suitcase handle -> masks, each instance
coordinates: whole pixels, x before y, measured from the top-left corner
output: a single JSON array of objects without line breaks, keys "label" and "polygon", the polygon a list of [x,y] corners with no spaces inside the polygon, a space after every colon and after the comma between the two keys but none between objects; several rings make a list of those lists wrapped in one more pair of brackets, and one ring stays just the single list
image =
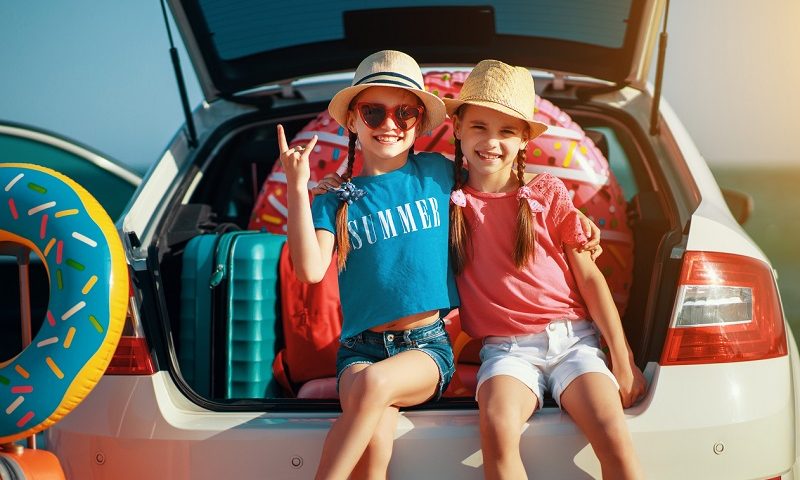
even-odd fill
[{"label": "suitcase handle", "polygon": [[209,288],[212,289],[216,287],[223,281],[227,274],[227,263],[232,244],[235,238],[242,234],[256,234],[261,232],[255,231],[234,231],[221,234],[215,250],[214,259],[216,264],[209,281]]}]

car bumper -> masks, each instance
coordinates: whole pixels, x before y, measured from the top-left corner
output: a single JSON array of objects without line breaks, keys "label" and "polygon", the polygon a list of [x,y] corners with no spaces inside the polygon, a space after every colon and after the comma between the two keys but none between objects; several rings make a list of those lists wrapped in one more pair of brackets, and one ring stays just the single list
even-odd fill
[{"label": "car bumper", "polygon": [[[121,479],[132,478],[208,479],[225,478],[313,478],[325,435],[336,415],[329,413],[295,413],[209,412],[189,402],[174,386],[167,372],[144,377],[106,376],[86,400],[48,432],[47,445],[58,455],[69,478]],[[795,400],[789,356],[756,362],[670,367],[650,366],[651,384],[646,399],[626,413],[636,449],[649,479],[701,478],[720,479],[795,478]],[[390,474],[391,478],[482,478],[477,412],[473,410],[428,410],[404,412],[398,425]],[[529,476],[537,478],[600,478],[600,466],[587,441],[567,415],[555,408],[546,408],[536,414],[522,432],[521,450]]]}]

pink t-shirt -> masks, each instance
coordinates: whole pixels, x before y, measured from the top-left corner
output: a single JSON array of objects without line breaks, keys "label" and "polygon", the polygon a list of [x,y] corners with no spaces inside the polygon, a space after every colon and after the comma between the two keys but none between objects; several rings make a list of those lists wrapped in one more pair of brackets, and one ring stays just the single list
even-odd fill
[{"label": "pink t-shirt", "polygon": [[566,187],[561,180],[544,172],[527,184],[533,193],[528,203],[534,213],[536,239],[534,259],[520,269],[515,266],[512,255],[514,245],[518,207],[517,192],[499,193],[487,193],[464,187],[467,204],[464,210],[472,246],[472,255],[467,259],[464,272],[456,278],[461,300],[460,316],[463,330],[475,339],[491,335],[506,336],[540,333],[552,319],[588,319],[587,310],[568,265],[563,245],[577,246],[586,242],[576,211]]}]

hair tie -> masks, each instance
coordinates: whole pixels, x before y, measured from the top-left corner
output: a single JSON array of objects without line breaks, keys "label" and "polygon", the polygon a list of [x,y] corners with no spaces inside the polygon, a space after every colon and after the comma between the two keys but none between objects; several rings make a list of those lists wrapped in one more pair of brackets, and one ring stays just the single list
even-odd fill
[{"label": "hair tie", "polygon": [[462,189],[452,190],[450,197],[451,202],[456,205],[460,207],[466,207],[466,197]]},{"label": "hair tie", "polygon": [[349,205],[363,197],[367,193],[364,189],[358,188],[349,180],[339,186],[328,190],[334,192],[339,200],[343,202],[347,202]]},{"label": "hair tie", "polygon": [[532,213],[540,213],[545,210],[544,206],[535,199],[531,197],[533,197],[533,192],[531,188],[526,185],[519,188],[517,194],[517,199],[525,199],[527,202]]},{"label": "hair tie", "polygon": [[531,188],[526,185],[525,185],[521,187],[520,187],[517,192],[517,199],[524,199],[522,198],[529,200],[532,198],[533,193]]}]

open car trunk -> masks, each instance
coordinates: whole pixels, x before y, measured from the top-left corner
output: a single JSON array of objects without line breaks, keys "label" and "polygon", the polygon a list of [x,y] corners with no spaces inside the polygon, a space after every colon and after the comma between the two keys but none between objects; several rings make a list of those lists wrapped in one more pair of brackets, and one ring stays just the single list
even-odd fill
[{"label": "open car trunk", "polygon": [[[232,391],[213,387],[227,381],[220,376],[239,374],[255,369],[259,378],[272,376],[273,358],[258,358],[256,365],[234,367],[231,359],[237,354],[235,341],[226,338],[218,324],[226,321],[218,307],[212,307],[209,329],[211,338],[198,349],[196,339],[183,342],[189,328],[195,336],[194,313],[186,315],[198,292],[187,284],[196,280],[191,273],[187,276],[187,244],[200,234],[247,228],[260,190],[269,176],[277,155],[276,124],[283,124],[289,138],[294,137],[326,107],[322,102],[287,107],[280,118],[256,112],[223,125],[212,137],[216,142],[200,150],[208,153],[198,157],[168,209],[172,213],[161,226],[157,244],[159,262],[158,273],[163,282],[162,297],[155,302],[166,304],[169,341],[178,379],[184,369],[184,381],[177,383],[195,402],[213,410],[239,409],[292,411],[311,410],[329,411],[338,407],[334,389],[323,389],[321,394],[295,398],[299,384],[290,392],[272,383],[270,388],[237,396]],[[619,111],[596,103],[589,105],[551,89],[547,82],[536,80],[543,88],[544,98],[550,92],[552,101],[580,125],[609,161],[612,176],[621,185],[624,206],[633,238],[633,250],[628,252],[607,244],[603,255],[620,257],[620,264],[631,266],[630,277],[624,286],[627,296],[623,325],[639,366],[644,370],[659,360],[669,319],[663,313],[672,311],[656,305],[674,302],[679,261],[669,259],[671,239],[677,233],[669,218],[674,218],[654,181],[649,150],[636,124]],[[473,342],[462,351],[459,371],[467,391],[416,408],[424,410],[474,408],[474,376],[477,370],[479,342]],[[267,355],[282,350],[285,333],[280,313],[280,285],[272,284],[270,292],[255,293],[260,301],[267,293],[276,297],[278,303],[269,304],[269,311],[255,316],[263,321],[271,321],[270,334],[275,336]],[[603,217],[588,213],[605,233],[603,239],[612,244],[615,234]],[[206,355],[212,366],[198,374],[193,363]],[[263,269],[277,272],[277,256],[263,262]],[[215,292],[218,304],[231,302],[224,292]],[[602,189],[594,201],[606,202],[608,193]],[[547,398],[545,406],[554,407],[555,403]],[[192,352],[185,351],[187,345],[192,345]],[[606,271],[608,277],[618,272]]]}]

